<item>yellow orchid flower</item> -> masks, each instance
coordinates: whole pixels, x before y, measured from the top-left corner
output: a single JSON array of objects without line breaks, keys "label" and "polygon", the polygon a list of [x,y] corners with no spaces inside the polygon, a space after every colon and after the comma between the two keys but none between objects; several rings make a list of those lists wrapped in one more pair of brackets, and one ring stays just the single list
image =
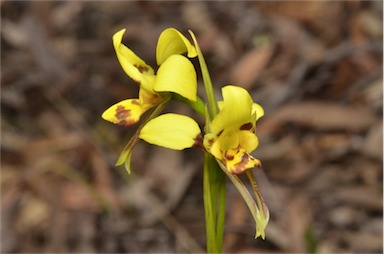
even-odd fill
[{"label": "yellow orchid flower", "polygon": [[[253,102],[252,98],[245,89],[235,86],[228,85],[222,88],[223,97],[223,101],[219,103],[220,112],[213,120],[210,126],[211,131],[204,136],[203,143],[205,149],[209,152],[217,159],[223,162],[228,171],[233,174],[241,174],[247,169],[257,167],[261,167],[261,162],[248,154],[257,148],[258,144],[258,139],[255,133],[256,127],[256,120],[263,116],[264,112],[261,106]],[[196,122],[192,119],[188,117],[175,114],[166,114],[153,119],[146,124],[141,131],[139,137],[149,143],[168,148],[179,150],[194,146],[201,146],[200,130]]]},{"label": "yellow orchid flower", "polygon": [[173,28],[168,28],[162,32],[158,40],[156,56],[159,67],[156,75],[152,67],[147,64],[132,51],[122,43],[123,36],[125,32],[124,28],[113,35],[113,45],[118,59],[122,67],[126,74],[139,84],[140,88],[139,94],[139,98],[124,100],[110,107],[102,114],[102,118],[113,123],[126,126],[134,124],[138,122],[142,114],[151,108],[158,105],[168,97],[170,93],[175,93],[191,101],[196,101],[197,93],[197,79],[195,70],[193,64],[185,57],[180,54],[187,53],[188,57],[195,57],[197,54],[194,47],[180,32]]},{"label": "yellow orchid flower", "polygon": [[252,98],[246,90],[240,87],[228,85],[222,88],[223,101],[219,103],[220,112],[212,121],[210,127],[210,132],[204,136],[204,147],[217,159],[223,162],[229,172],[233,174],[242,174],[246,169],[250,169],[254,167],[261,167],[261,162],[250,155],[249,153],[256,149],[258,145],[258,139],[255,133],[256,129],[256,121],[264,115],[263,107],[253,102]]},{"label": "yellow orchid flower", "polygon": [[[207,128],[210,131],[202,137],[199,126],[192,118],[182,115],[174,114],[170,113],[161,115],[150,120],[141,130],[138,137],[152,144],[176,150],[180,150],[192,147],[199,147],[213,155],[217,160],[219,165],[235,185],[248,205],[256,223],[256,238],[260,236],[265,240],[265,229],[269,220],[269,211],[259,191],[255,180],[250,170],[255,167],[261,167],[260,161],[249,154],[258,146],[258,139],[255,133],[256,129],[256,121],[265,114],[262,107],[254,102],[248,92],[244,89],[239,87],[229,85],[222,88],[223,100],[218,103],[220,111]],[[252,188],[255,192],[256,202],[236,174],[246,173],[252,184]]]}]

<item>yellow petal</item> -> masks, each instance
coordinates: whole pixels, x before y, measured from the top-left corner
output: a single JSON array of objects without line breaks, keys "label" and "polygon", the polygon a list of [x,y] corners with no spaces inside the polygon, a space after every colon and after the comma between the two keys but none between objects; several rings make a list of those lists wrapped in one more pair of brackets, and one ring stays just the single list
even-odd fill
[{"label": "yellow petal", "polygon": [[233,131],[224,131],[224,132],[220,134],[218,138],[217,138],[220,144],[220,149],[223,151],[230,149],[235,148],[239,146],[239,136],[237,132]]},{"label": "yellow petal", "polygon": [[156,54],[157,63],[159,66],[170,56],[176,54],[180,55],[188,51],[188,57],[191,58],[198,56],[195,48],[186,37],[177,30],[173,28],[169,28],[164,30],[159,37],[157,45]]},{"label": "yellow petal", "polygon": [[200,133],[200,129],[198,125],[192,118],[182,115],[174,114],[170,113],[161,115],[149,121],[142,129],[138,137],[151,144],[160,146],[176,150],[180,150],[191,147],[195,144],[195,140]]},{"label": "yellow petal", "polygon": [[214,156],[218,159],[221,159],[222,157],[222,153],[220,149],[220,144],[217,138],[214,134],[210,133],[206,133],[208,134],[204,135],[203,144],[205,149]]},{"label": "yellow petal", "polygon": [[[255,117],[255,121],[262,117],[263,115],[264,117],[264,110],[261,105],[257,104],[258,103],[253,103],[252,108],[252,115],[253,115],[257,116]],[[224,101],[218,101],[218,106],[221,111],[224,105]]]},{"label": "yellow petal", "polygon": [[256,120],[257,120],[263,116],[264,116],[264,109],[261,107],[262,106],[256,103],[253,103],[252,108],[252,114],[256,114]]},{"label": "yellow petal", "polygon": [[123,69],[126,73],[130,77],[137,82],[142,86],[149,91],[151,91],[153,87],[155,80],[154,70],[148,65],[132,51],[122,43],[122,39],[126,29],[124,29],[114,34],[113,39],[113,43],[116,53],[118,59]]},{"label": "yellow petal", "polygon": [[222,151],[220,147],[220,142],[216,140],[217,141],[214,141],[209,151],[215,158],[221,160],[222,158]]},{"label": "yellow petal", "polygon": [[224,101],[219,101],[217,102],[219,110],[223,110],[222,109],[224,105]]},{"label": "yellow petal", "polygon": [[224,130],[238,130],[242,125],[247,123],[252,122],[252,118],[251,113],[253,103],[252,99],[247,91],[243,88],[229,85],[222,88],[223,99],[224,99],[222,110],[219,113],[213,120],[211,125],[211,129],[213,133],[218,133]]},{"label": "yellow petal", "polygon": [[110,107],[102,114],[102,118],[113,123],[125,126],[128,126],[136,123],[139,121],[140,117],[145,111],[142,106],[139,100],[140,99],[127,99],[129,100],[124,100]]},{"label": "yellow petal", "polygon": [[256,149],[259,143],[257,136],[252,132],[248,131],[243,130],[245,131],[239,131],[238,133],[239,139],[239,143],[241,148],[245,149],[246,152],[249,153]]},{"label": "yellow petal", "polygon": [[186,57],[179,55],[172,55],[162,64],[158,70],[157,75],[156,82],[154,86],[154,91],[159,92],[173,92],[178,94],[187,99],[192,101],[196,101],[197,95],[197,79],[195,70],[193,64]]}]

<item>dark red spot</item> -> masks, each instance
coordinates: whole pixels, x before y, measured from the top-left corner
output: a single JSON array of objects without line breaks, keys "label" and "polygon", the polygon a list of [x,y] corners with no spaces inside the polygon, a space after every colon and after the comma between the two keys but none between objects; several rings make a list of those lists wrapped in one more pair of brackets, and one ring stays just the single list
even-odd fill
[{"label": "dark red spot", "polygon": [[251,123],[245,123],[247,124],[243,124],[240,128],[240,130],[252,130],[253,128],[253,124]]},{"label": "dark red spot", "polygon": [[194,138],[194,142],[193,147],[201,148],[201,149],[205,150],[203,143],[203,136],[202,138],[201,134],[199,134]]},{"label": "dark red spot", "polygon": [[149,68],[145,66],[135,65],[134,65],[139,71],[141,73],[148,72],[149,70]]},{"label": "dark red spot", "polygon": [[234,155],[228,155],[227,151],[226,153],[225,151],[224,156],[227,161],[229,160],[233,160],[234,159]]}]

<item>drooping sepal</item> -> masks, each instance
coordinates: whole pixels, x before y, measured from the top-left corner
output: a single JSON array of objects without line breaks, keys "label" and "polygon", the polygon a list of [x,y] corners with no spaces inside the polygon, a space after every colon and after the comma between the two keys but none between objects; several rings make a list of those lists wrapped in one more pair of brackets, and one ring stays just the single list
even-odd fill
[{"label": "drooping sepal", "polygon": [[243,198],[247,205],[251,213],[256,224],[255,229],[256,230],[255,237],[256,238],[260,236],[263,239],[265,239],[265,230],[269,220],[270,215],[268,207],[263,198],[256,182],[254,178],[251,170],[247,170],[245,171],[249,180],[250,180],[251,186],[255,196],[255,198],[251,195],[249,191],[238,175],[232,174],[229,171],[226,167],[221,161],[217,160],[219,166],[232,182],[235,186]]},{"label": "drooping sepal", "polygon": [[151,144],[168,148],[176,150],[181,150],[192,147],[200,134],[200,129],[198,125],[192,118],[182,115],[167,113],[159,116],[151,120],[144,126],[140,132],[139,137],[140,138]]},{"label": "drooping sepal", "polygon": [[255,238],[259,237],[260,235],[263,240],[265,239],[265,230],[269,221],[270,216],[269,209],[259,189],[255,178],[251,170],[246,170],[246,174],[250,182],[256,199],[256,203],[254,204],[256,208],[252,213],[256,223],[256,231]]}]

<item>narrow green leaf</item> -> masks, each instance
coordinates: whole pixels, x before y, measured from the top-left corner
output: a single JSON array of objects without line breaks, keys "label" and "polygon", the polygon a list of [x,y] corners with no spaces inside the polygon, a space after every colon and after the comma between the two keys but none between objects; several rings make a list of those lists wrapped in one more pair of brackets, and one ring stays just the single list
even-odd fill
[{"label": "narrow green leaf", "polygon": [[222,252],[222,248],[224,232],[225,221],[226,207],[226,179],[225,175],[219,168],[219,166],[215,160],[215,167],[214,169],[217,173],[218,196],[217,209],[217,223],[216,236],[216,240],[218,248],[218,252],[220,253]]},{"label": "narrow green leaf", "polygon": [[207,66],[203,55],[198,44],[195,36],[193,32],[189,30],[189,32],[192,37],[197,53],[199,61],[203,79],[205,89],[207,97],[208,103],[208,108],[210,117],[210,121],[211,120],[217,115],[218,111],[217,101],[216,100],[211,80]]},{"label": "narrow green leaf", "polygon": [[206,223],[207,253],[217,253],[218,251],[216,240],[216,221],[215,217],[216,211],[213,204],[212,196],[211,166],[212,156],[208,153],[204,153],[204,161],[203,184],[203,196],[204,200],[205,218]]}]

